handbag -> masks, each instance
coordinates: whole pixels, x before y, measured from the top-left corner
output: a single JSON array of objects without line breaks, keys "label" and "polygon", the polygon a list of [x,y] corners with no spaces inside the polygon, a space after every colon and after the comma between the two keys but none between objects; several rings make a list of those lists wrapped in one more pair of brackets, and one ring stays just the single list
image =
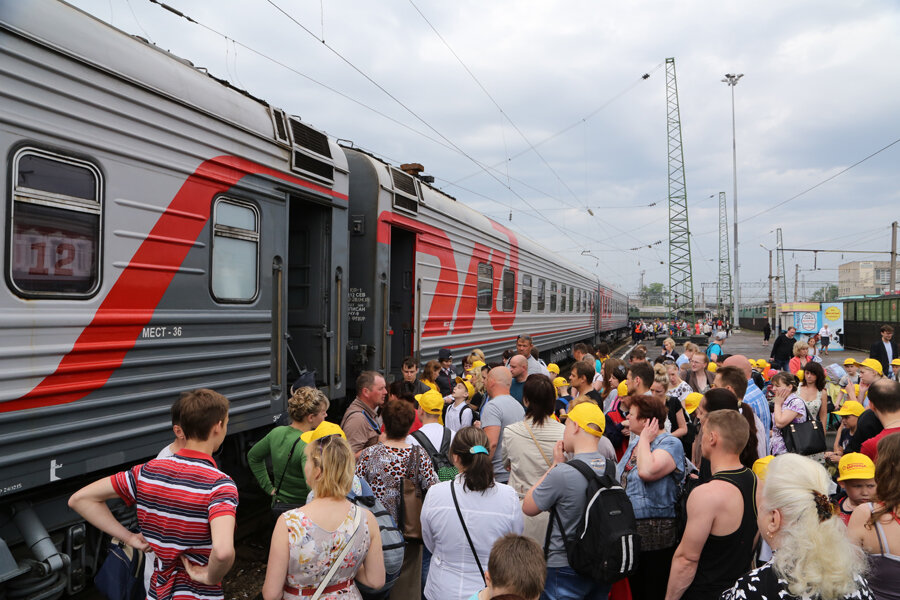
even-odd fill
[{"label": "handbag", "polygon": [[399,526],[407,542],[415,542],[422,543],[421,513],[423,500],[423,493],[418,484],[419,476],[419,446],[412,446],[409,461],[406,467],[406,473],[412,472],[412,478],[404,476],[400,480]]},{"label": "handbag", "polygon": [[826,452],[826,434],[819,421],[810,417],[809,411],[804,401],[804,409],[806,416],[806,421],[799,423],[791,423],[781,429],[782,435],[787,451],[805,456]]},{"label": "handbag", "polygon": [[475,549],[459,506],[455,489],[455,482],[451,482],[451,494],[458,516],[471,551],[474,557],[483,581],[486,585],[485,573],[479,558]]},{"label": "handbag", "polygon": [[108,545],[108,553],[94,580],[95,585],[98,591],[109,600],[140,600],[146,597],[143,581],[143,576],[145,557],[143,552],[126,544],[117,538],[113,537]]},{"label": "handbag", "polygon": [[287,469],[295,449],[301,438],[298,436],[291,448],[281,476],[273,496],[273,503],[271,508],[272,516],[276,519],[283,513],[303,506],[303,504],[281,502],[277,500],[278,495]]}]

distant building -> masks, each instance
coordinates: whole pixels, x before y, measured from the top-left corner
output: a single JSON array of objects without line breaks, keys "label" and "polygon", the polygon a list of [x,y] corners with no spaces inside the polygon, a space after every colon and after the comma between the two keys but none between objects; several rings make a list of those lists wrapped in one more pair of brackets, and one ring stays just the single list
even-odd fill
[{"label": "distant building", "polygon": [[[889,291],[890,277],[890,261],[853,261],[839,266],[839,293],[841,297],[865,295],[879,295]],[[900,268],[897,269],[898,281],[900,281]]]}]

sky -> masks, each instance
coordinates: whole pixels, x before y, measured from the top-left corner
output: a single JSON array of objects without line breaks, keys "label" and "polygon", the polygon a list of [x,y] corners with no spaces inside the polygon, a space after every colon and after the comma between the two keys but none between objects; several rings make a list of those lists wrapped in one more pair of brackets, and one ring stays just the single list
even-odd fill
[{"label": "sky", "polygon": [[[136,34],[327,132],[396,164],[418,161],[448,194],[597,275],[625,293],[637,293],[641,281],[668,283],[668,150],[665,58],[675,57],[695,295],[715,296],[719,253],[718,192],[726,192],[731,260],[734,265],[733,218],[732,90],[734,98],[741,303],[764,302],[768,286],[768,248],[776,247],[776,229],[783,229],[784,247],[845,251],[816,255],[796,252],[784,252],[787,283],[792,292],[796,263],[806,294],[837,278],[837,265],[854,260],[889,260],[888,254],[856,254],[849,250],[889,252],[892,222],[900,217],[900,3],[890,0],[712,2],[695,0],[622,2],[525,0],[510,1],[356,0],[167,0],[167,4],[203,25],[193,24],[147,0],[73,0],[73,4],[129,33]],[[721,81],[726,73],[744,73],[734,90]]]}]

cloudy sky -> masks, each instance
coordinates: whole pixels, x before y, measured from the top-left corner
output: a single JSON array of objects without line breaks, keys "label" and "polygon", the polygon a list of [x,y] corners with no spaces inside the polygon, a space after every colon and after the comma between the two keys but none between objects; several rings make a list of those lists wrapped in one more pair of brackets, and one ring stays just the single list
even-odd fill
[{"label": "cloudy sky", "polygon": [[[769,256],[759,245],[776,246],[776,228],[783,228],[786,248],[889,251],[891,221],[900,219],[900,7],[895,0],[704,2],[695,0],[619,2],[582,1],[356,0],[167,0],[168,4],[216,32],[185,20],[146,0],[74,0],[74,4],[130,33],[137,34],[328,132],[394,162],[421,162],[444,191],[627,291],[636,292],[640,281],[668,283],[667,139],[665,58],[676,58],[696,294],[718,276],[718,192],[726,191],[731,224],[733,183],[730,89],[721,80],[725,73],[745,73],[735,90],[740,276],[745,301],[765,299]],[[820,254],[815,272],[811,253],[785,253],[789,287],[798,263],[808,291],[837,278],[837,265],[852,260],[886,260],[888,255]],[[843,174],[839,172],[894,143]]]}]

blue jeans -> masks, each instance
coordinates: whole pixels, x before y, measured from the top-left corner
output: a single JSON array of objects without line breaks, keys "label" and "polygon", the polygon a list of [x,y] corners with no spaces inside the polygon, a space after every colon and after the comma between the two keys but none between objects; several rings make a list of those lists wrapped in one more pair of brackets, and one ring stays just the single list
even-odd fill
[{"label": "blue jeans", "polygon": [[548,567],[545,587],[540,600],[606,600],[611,588],[610,584],[594,581],[577,574],[572,568],[568,567]]}]

